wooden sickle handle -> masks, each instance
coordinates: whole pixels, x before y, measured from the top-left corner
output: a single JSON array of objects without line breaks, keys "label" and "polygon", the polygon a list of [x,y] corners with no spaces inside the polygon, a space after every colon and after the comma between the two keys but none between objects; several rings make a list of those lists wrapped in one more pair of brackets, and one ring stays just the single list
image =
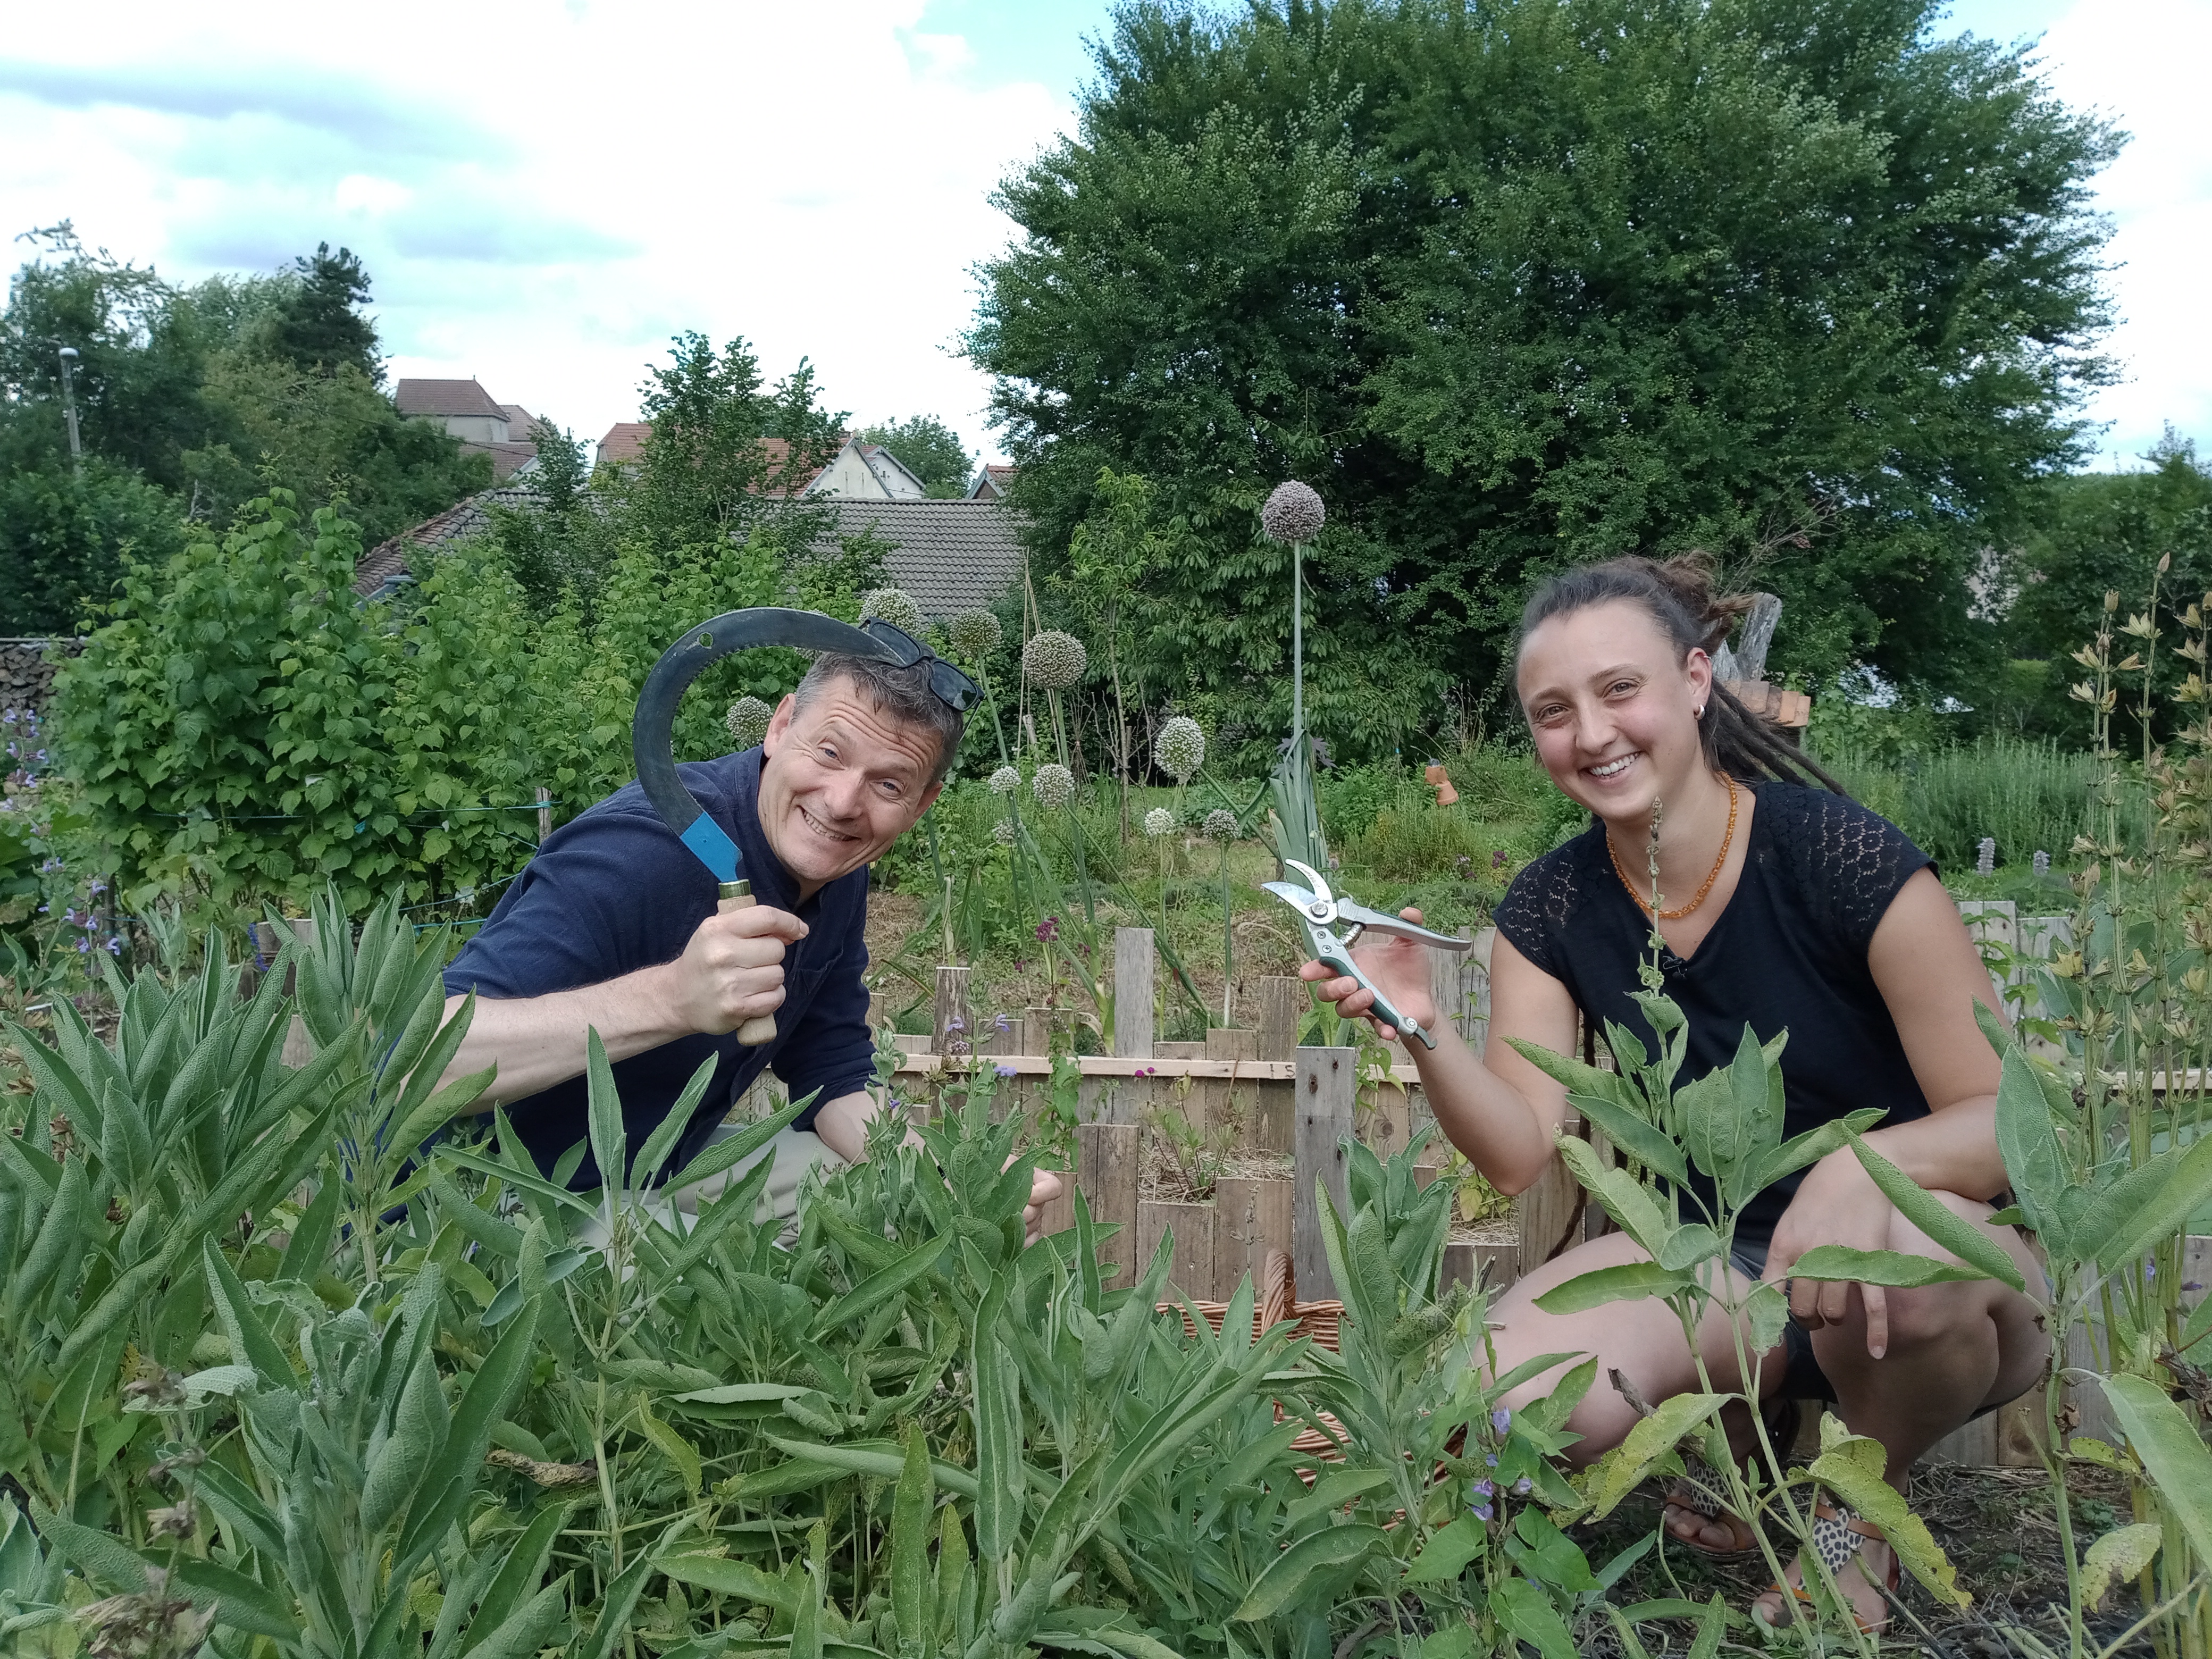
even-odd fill
[{"label": "wooden sickle handle", "polygon": [[[738,1027],[736,1034],[739,1044],[749,1047],[763,1046],[774,1041],[778,1034],[773,1015],[763,1015],[749,1019]],[[726,914],[754,906],[757,902],[744,883],[725,884],[725,890],[718,903],[718,914]],[[732,893],[726,890],[732,886],[744,890]]]}]

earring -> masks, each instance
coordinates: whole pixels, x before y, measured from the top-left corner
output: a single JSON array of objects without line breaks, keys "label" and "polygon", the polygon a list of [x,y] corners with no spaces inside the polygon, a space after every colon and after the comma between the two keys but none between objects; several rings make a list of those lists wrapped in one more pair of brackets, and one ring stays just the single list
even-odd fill
[{"label": "earring", "polygon": [[1694,712],[1693,718],[1701,720],[1705,711],[1705,707],[1701,705]]}]

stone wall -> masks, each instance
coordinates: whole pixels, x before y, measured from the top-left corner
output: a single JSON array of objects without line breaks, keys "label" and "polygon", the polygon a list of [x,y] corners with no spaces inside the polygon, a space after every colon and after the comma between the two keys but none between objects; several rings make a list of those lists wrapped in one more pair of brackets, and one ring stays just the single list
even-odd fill
[{"label": "stone wall", "polygon": [[64,656],[75,655],[80,642],[71,640],[0,639],[0,708],[42,709],[48,699],[57,666]]}]

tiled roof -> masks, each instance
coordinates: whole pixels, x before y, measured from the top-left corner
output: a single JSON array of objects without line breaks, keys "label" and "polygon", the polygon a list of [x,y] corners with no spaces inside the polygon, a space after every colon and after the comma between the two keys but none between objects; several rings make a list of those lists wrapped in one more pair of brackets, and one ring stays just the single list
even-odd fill
[{"label": "tiled roof", "polygon": [[598,443],[598,462],[601,465],[616,465],[637,459],[641,454],[645,441],[651,431],[651,423],[643,422],[615,422]]},{"label": "tiled roof", "polygon": [[529,441],[536,424],[536,418],[523,406],[517,404],[501,404],[500,408],[508,419],[510,439],[515,441]]},{"label": "tiled roof", "polygon": [[433,548],[481,531],[489,526],[491,507],[501,506],[519,508],[539,500],[537,491],[526,486],[514,485],[480,493],[368,551],[357,563],[354,590],[363,597],[373,593],[394,576],[410,574],[410,552],[417,548]]},{"label": "tiled roof", "polygon": [[535,443],[526,441],[481,443],[464,440],[460,447],[464,453],[485,453],[491,457],[495,483],[502,483],[536,458],[537,450]]},{"label": "tiled roof", "polygon": [[823,503],[834,513],[830,535],[847,538],[869,532],[893,544],[884,559],[890,583],[912,597],[926,617],[940,620],[969,610],[988,607],[1012,586],[1021,570],[1022,551],[1016,519],[993,501],[969,500],[834,500]]},{"label": "tiled roof", "polygon": [[403,379],[398,382],[393,394],[398,412],[404,416],[502,416],[504,410],[475,379],[463,380]]}]

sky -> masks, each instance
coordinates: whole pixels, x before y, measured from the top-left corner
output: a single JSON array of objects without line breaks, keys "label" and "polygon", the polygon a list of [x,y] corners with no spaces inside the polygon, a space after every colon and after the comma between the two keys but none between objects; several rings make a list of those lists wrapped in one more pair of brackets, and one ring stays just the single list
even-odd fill
[{"label": "sky", "polygon": [[[111,0],[90,14],[42,6],[15,18],[0,75],[0,233],[73,220],[84,240],[186,282],[216,270],[271,270],[325,240],[363,257],[392,375],[477,377],[495,394],[590,438],[638,413],[638,384],[678,329],[748,339],[771,379],[810,357],[828,404],[865,423],[928,411],[950,422],[980,454],[995,456],[985,381],[957,352],[975,303],[975,265],[1006,245],[1013,228],[987,201],[993,185],[1068,129],[1105,0],[842,0],[836,8],[742,0],[514,0],[496,8],[397,0],[365,13],[234,0],[218,8]],[[1945,27],[2006,40],[2039,36],[2039,58],[2061,96],[2113,117],[2135,139],[2099,183],[2098,203],[2114,225],[2110,286],[2123,321],[2108,342],[2126,377],[2095,397],[2106,465],[2130,465],[2170,422],[2212,454],[2212,341],[2197,292],[2212,241],[2212,163],[2196,82],[2212,53],[2212,0],[1956,0]]]}]

